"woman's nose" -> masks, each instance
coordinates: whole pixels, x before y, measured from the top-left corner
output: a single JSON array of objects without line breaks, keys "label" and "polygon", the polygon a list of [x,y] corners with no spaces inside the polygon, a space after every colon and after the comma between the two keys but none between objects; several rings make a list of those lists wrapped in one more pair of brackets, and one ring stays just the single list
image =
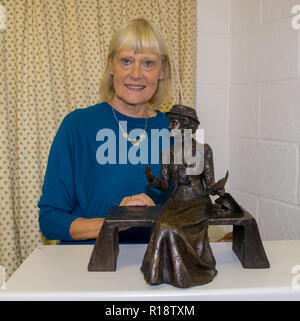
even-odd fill
[{"label": "woman's nose", "polygon": [[141,66],[137,63],[133,64],[131,71],[131,74],[130,75],[132,79],[140,79],[142,76]]}]

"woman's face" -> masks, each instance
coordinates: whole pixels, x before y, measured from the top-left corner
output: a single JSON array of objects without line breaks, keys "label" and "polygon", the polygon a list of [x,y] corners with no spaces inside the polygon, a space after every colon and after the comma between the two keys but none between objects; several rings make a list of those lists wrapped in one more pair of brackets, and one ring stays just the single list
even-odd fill
[{"label": "woman's face", "polygon": [[159,55],[150,53],[138,53],[128,50],[121,50],[115,55],[113,59],[109,61],[110,71],[113,76],[113,83],[115,91],[114,100],[120,100],[124,103],[130,105],[136,105],[147,104],[156,91],[159,79],[163,79],[163,68],[161,59]]}]

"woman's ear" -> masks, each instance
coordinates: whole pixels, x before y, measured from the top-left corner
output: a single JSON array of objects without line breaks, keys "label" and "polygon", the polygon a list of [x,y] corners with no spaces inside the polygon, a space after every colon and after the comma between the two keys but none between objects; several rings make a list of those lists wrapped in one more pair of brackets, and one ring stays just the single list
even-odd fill
[{"label": "woman's ear", "polygon": [[113,75],[113,66],[112,59],[110,56],[108,59],[108,68],[110,75],[114,76]]},{"label": "woman's ear", "polygon": [[163,69],[160,74],[159,80],[163,80],[165,77],[165,73]]},{"label": "woman's ear", "polygon": [[162,60],[162,66],[160,74],[159,80],[161,80],[165,79],[167,67],[167,62],[164,60]]}]

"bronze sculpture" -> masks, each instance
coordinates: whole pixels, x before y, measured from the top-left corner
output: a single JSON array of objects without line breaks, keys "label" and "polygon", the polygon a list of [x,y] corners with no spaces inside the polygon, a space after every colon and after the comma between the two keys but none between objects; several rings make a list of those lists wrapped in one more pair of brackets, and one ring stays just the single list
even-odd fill
[{"label": "bronze sculpture", "polygon": [[[93,249],[88,266],[88,271],[116,271],[119,248],[118,228],[144,226],[153,227],[151,237],[141,266],[146,282],[152,285],[167,283],[182,288],[205,284],[213,280],[217,272],[215,267],[216,263],[210,246],[207,234],[208,225],[233,225],[232,249],[244,268],[257,269],[270,267],[263,245],[255,218],[239,205],[230,194],[225,192],[225,186],[229,174],[215,183],[213,157],[211,148],[208,144],[204,144],[199,147],[194,139],[188,140],[183,137],[185,129],[191,128],[194,133],[199,124],[195,109],[180,105],[174,105],[169,113],[171,134],[184,139],[178,140],[180,145],[188,145],[187,153],[191,152],[188,158],[183,158],[183,154],[177,151],[174,144],[167,153],[162,155],[161,175],[160,179],[152,174],[150,166],[146,168],[145,173],[150,185],[161,190],[167,190],[173,180],[173,189],[168,201],[162,206],[111,206]],[[214,204],[211,201],[209,195],[219,195]],[[165,155],[170,155],[169,159],[164,159]]]},{"label": "bronze sculpture", "polygon": [[[178,287],[190,287],[196,285],[201,285],[212,281],[217,272],[215,268],[216,263],[207,237],[208,221],[213,212],[213,204],[208,194],[225,196],[224,186],[228,177],[228,173],[220,182],[215,183],[213,158],[212,150],[208,144],[204,144],[202,151],[199,156],[203,158],[203,166],[198,173],[187,174],[187,169],[195,167],[195,163],[188,164],[182,154],[178,164],[175,162],[176,139],[175,144],[169,148],[170,154],[169,163],[162,162],[160,179],[151,173],[149,165],[145,171],[148,182],[151,186],[160,190],[168,190],[172,179],[173,187],[170,197],[162,208],[160,216],[152,232],[151,238],[147,248],[141,268],[146,281],[150,284],[155,285],[163,283],[168,283]],[[188,141],[184,136],[184,130],[190,128],[194,134],[199,124],[195,109],[180,105],[174,105],[168,114],[170,121],[171,136],[173,131],[177,129],[175,136],[182,135],[179,145]],[[192,154],[196,157],[197,142],[193,137],[191,142]]]}]

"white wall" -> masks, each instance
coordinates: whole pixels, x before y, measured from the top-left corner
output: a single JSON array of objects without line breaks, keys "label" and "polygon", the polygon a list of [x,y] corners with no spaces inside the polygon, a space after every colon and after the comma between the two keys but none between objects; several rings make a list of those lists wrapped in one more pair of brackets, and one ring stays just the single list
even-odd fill
[{"label": "white wall", "polygon": [[[229,151],[228,128],[228,104],[230,84],[230,55],[229,8],[230,0],[197,0],[198,39],[197,44],[197,89],[196,104],[201,128],[204,128],[205,141],[213,148],[216,180],[224,177],[229,167]],[[210,241],[215,241],[221,237],[232,228],[226,227],[218,227],[212,226],[209,230]]]},{"label": "white wall", "polygon": [[257,218],[262,238],[266,240],[277,239],[300,239],[300,167],[299,163],[300,145],[300,31],[293,30],[291,26],[291,8],[296,4],[300,4],[300,0],[198,0],[198,24],[197,107],[201,123],[206,131],[206,140],[214,148],[217,178],[223,175],[225,168],[229,168],[230,172],[229,190],[238,201]]},{"label": "white wall", "polygon": [[210,144],[214,151],[216,178],[220,178],[224,176],[229,165],[228,160],[228,117],[229,70],[230,48],[229,21],[229,0],[197,0],[198,33],[197,54],[197,89],[196,104],[201,128],[204,128],[206,142]]},{"label": "white wall", "polygon": [[296,3],[300,4],[299,0],[231,0],[231,82],[229,112],[229,124],[231,191],[239,200],[247,205],[257,217],[262,236],[264,240],[285,239],[300,239],[299,159],[300,131],[300,85],[299,64],[300,60],[299,39],[299,31],[292,30],[291,23],[291,9]]}]

